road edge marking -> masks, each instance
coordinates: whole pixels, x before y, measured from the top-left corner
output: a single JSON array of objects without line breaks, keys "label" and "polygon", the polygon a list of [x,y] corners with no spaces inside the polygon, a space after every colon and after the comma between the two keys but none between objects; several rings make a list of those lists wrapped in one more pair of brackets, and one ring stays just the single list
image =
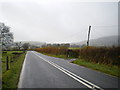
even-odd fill
[{"label": "road edge marking", "polygon": [[[81,83],[87,87],[91,89],[96,90],[96,89],[105,90],[101,88],[100,87],[82,78],[79,76],[69,71],[69,70],[65,69],[62,67],[56,64],[56,63],[54,63],[52,61],[49,61],[46,59],[38,55],[37,53],[34,52],[31,52],[34,53],[37,56],[42,59],[46,62],[53,66],[66,74],[71,77],[77,81]],[[76,77],[78,77],[76,78]],[[82,79],[80,80],[80,79]],[[85,81],[83,82],[83,81]],[[89,83],[87,84],[87,83]],[[89,84],[89,85],[88,85]],[[92,87],[93,86],[93,87]]]},{"label": "road edge marking", "polygon": [[17,88],[21,88],[22,81],[23,77],[24,70],[26,62],[26,59],[28,55],[28,51],[25,56],[25,57],[21,70],[19,79],[18,83]]}]

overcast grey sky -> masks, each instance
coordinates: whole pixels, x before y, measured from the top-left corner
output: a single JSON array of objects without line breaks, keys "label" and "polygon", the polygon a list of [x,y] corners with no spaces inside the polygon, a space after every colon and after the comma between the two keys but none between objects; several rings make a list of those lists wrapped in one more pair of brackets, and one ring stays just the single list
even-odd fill
[{"label": "overcast grey sky", "polygon": [[36,41],[53,43],[78,42],[83,41],[87,39],[88,26],[90,25],[92,26],[91,33],[91,37],[92,39],[106,36],[117,35],[118,33],[118,3],[116,2],[81,2],[77,0],[58,0],[38,0],[24,1],[26,0],[20,1],[21,0],[13,1],[9,1],[9,0],[5,2],[4,1],[0,2],[0,22],[4,22],[7,25],[11,27],[11,32],[13,32],[15,41]]}]

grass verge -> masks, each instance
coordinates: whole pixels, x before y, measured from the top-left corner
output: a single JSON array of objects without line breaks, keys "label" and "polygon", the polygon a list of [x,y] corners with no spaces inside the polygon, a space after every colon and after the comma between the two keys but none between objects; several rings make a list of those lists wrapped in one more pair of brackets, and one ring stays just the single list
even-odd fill
[{"label": "grass verge", "polygon": [[10,70],[8,70],[2,74],[2,86],[3,90],[5,88],[17,88],[19,78],[22,66],[25,56],[25,53],[21,54],[17,59],[16,57],[17,61],[11,66]]},{"label": "grass verge", "polygon": [[99,64],[91,62],[86,61],[82,59],[78,59],[74,61],[72,61],[72,63],[76,64],[90,68],[98,71],[103,72],[110,75],[120,77],[120,72],[119,74],[120,68],[117,66],[110,66],[102,64]]},{"label": "grass verge", "polygon": [[[3,53],[2,56],[2,73],[4,74],[6,71],[6,59],[7,55],[9,58],[9,62],[12,61],[11,65],[10,66],[14,64],[15,61],[16,63],[18,56],[19,58],[19,55],[13,54],[11,54],[17,52],[18,53],[22,53],[24,51],[2,51],[7,53]],[[12,59],[11,60],[11,58],[12,58]]]},{"label": "grass verge", "polygon": [[[72,59],[74,57],[68,57],[65,55],[56,55],[44,53],[41,54],[43,54],[49,56],[60,58],[68,59]],[[38,52],[40,53],[42,52]]]},{"label": "grass verge", "polygon": [[62,58],[66,58],[66,56],[64,55],[54,55],[45,53],[41,53],[43,54],[54,57]]}]

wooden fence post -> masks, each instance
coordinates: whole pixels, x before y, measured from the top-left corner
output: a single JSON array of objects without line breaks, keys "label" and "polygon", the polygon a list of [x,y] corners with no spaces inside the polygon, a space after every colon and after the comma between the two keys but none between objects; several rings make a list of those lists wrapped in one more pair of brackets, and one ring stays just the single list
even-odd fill
[{"label": "wooden fence post", "polygon": [[10,59],[9,64],[10,62],[9,67],[10,69],[12,65],[12,56],[10,56]]},{"label": "wooden fence post", "polygon": [[9,70],[9,59],[7,55],[6,60],[6,70]]}]

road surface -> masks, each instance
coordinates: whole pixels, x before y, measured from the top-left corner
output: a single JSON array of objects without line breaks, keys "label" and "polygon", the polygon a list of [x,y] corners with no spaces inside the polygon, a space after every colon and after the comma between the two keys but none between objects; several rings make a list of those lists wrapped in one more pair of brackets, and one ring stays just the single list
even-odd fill
[{"label": "road surface", "polygon": [[108,75],[105,74],[97,71],[86,68],[82,66],[79,66],[75,64],[71,63],[68,61],[63,59],[47,56],[37,52],[33,51],[28,51],[25,58],[22,69],[19,81],[18,88],[85,88],[89,90],[90,89],[95,89],[102,90],[106,88],[118,88],[118,78]]}]

